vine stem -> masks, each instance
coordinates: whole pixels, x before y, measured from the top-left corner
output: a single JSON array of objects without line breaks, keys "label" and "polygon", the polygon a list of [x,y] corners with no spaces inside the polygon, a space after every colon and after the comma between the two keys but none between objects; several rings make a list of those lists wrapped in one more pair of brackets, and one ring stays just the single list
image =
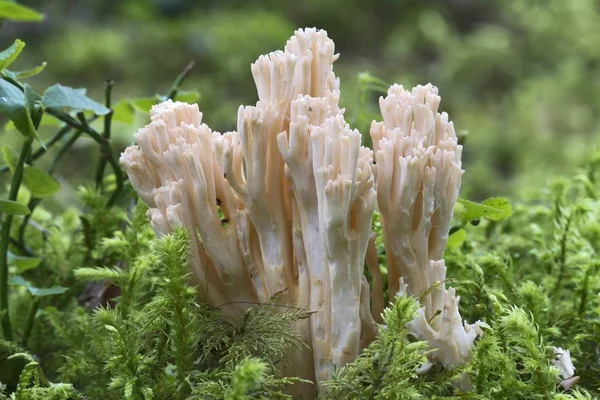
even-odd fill
[{"label": "vine stem", "polygon": [[[8,249],[10,241],[10,233],[13,219],[13,215],[7,213],[3,219],[0,240],[0,314],[2,314],[2,329],[5,340],[12,341],[12,332],[10,320],[8,298]],[[8,199],[16,202],[19,189],[21,185],[24,171],[25,161],[31,152],[32,144],[34,139],[32,135],[28,135],[25,139],[12,179]]]}]

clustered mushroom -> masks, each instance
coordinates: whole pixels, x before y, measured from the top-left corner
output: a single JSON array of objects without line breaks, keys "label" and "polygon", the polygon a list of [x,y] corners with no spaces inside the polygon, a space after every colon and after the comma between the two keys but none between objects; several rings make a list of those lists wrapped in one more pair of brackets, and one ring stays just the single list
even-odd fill
[{"label": "clustered mushroom", "polygon": [[[422,305],[410,327],[413,334],[420,339],[427,340],[435,350],[433,356],[447,368],[458,366],[468,359],[470,351],[476,337],[481,334],[480,322],[470,325],[463,322],[458,309],[459,299],[452,288],[445,289],[446,268],[443,258],[455,204],[458,198],[462,174],[461,163],[462,146],[458,144],[453,124],[446,113],[437,113],[440,100],[437,88],[430,84],[408,91],[397,85],[390,86],[386,97],[379,100],[383,122],[373,122],[370,131],[376,153],[377,169],[377,193],[386,257],[390,293],[409,294],[421,299]],[[374,293],[380,305],[383,292]],[[376,273],[380,269],[370,268]]]},{"label": "clustered mushroom", "polygon": [[[375,338],[384,305],[384,287],[370,226],[377,205],[380,211],[386,252],[390,299],[406,293],[422,299],[422,306],[410,327],[415,336],[432,344],[434,358],[449,369],[466,361],[479,330],[477,324],[462,323],[454,290],[445,288],[446,267],[442,259],[461,179],[461,147],[446,113],[437,113],[440,98],[432,85],[418,86],[410,92],[395,84],[380,102],[383,121],[371,126],[374,151],[361,145],[361,134],[347,124],[339,104],[339,80],[333,72],[334,44],[324,30],[300,29],[288,40],[284,50],[261,56],[251,67],[260,100],[253,106],[239,106],[236,131],[219,134],[204,124],[198,106],[168,100],[151,108],[151,122],[134,135],[137,144],[126,149],[120,159],[137,194],[148,204],[151,224],[158,236],[181,224],[190,232],[192,265],[202,302],[221,307],[227,316],[238,319],[251,303],[266,303],[277,294],[281,304],[315,311],[310,318],[294,325],[310,349],[289,349],[293,370],[284,372],[315,381],[317,393],[325,393],[324,384],[338,368],[351,361]],[[372,276],[371,288],[363,272],[365,261]],[[316,388],[304,388],[307,398]]]}]

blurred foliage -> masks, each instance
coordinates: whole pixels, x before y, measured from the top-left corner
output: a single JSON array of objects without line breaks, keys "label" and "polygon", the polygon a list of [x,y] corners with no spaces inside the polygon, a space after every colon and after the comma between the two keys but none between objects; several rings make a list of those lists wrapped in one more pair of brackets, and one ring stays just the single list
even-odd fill
[{"label": "blurred foliage", "polygon": [[[469,362],[457,370],[420,372],[428,350],[408,337],[405,326],[414,313],[415,301],[403,297],[385,312],[388,328],[355,362],[338,371],[330,386],[335,398],[527,398],[582,399],[597,396],[600,385],[600,266],[596,256],[600,250],[600,152],[585,160],[598,132],[600,5],[590,0],[426,0],[255,2],[172,0],[27,1],[26,7],[0,0],[0,17],[19,21],[2,23],[0,47],[10,49],[0,57],[1,89],[20,98],[17,113],[0,137],[5,174],[0,176],[0,195],[4,195],[7,176],[25,187],[0,204],[5,218],[2,280],[10,284],[10,305],[0,317],[13,316],[15,341],[0,340],[0,399],[13,392],[16,399],[116,398],[290,398],[281,388],[295,380],[279,377],[278,366],[286,347],[301,345],[288,323],[309,316],[306,312],[275,313],[269,308],[251,307],[241,325],[223,319],[218,310],[195,304],[196,292],[186,281],[186,236],[182,231],[157,240],[148,225],[144,206],[112,207],[120,195],[131,195],[117,176],[96,172],[94,181],[103,194],[87,187],[77,191],[83,211],[70,208],[53,214],[51,201],[38,208],[40,200],[52,196],[63,209],[75,198],[75,187],[90,179],[102,153],[114,155],[129,142],[136,127],[144,123],[150,105],[176,93],[183,78],[187,78],[180,99],[199,102],[207,123],[219,131],[233,129],[237,105],[253,103],[256,97],[248,65],[260,54],[282,47],[295,28],[313,25],[328,30],[342,56],[335,69],[342,82],[342,101],[351,122],[365,134],[376,113],[378,95],[393,81],[409,86],[430,81],[438,86],[465,148],[465,199],[520,193],[515,202],[496,196],[480,203],[460,200],[446,255],[450,281],[462,297],[461,312],[469,321],[483,319],[489,326]],[[558,387],[558,370],[552,365],[554,344],[572,350],[581,392]],[[74,130],[68,158],[51,146],[59,121]],[[37,132],[53,154],[33,164],[42,146],[31,147]],[[571,178],[555,178],[548,187],[538,183],[560,173]],[[24,139],[26,145],[20,154],[11,149]],[[63,109],[81,111],[77,121]],[[93,100],[103,98],[114,113]],[[89,98],[75,87],[88,87]],[[18,81],[28,76],[31,87]]]},{"label": "blurred foliage", "polygon": [[[45,21],[34,24],[5,22],[0,33],[0,47],[5,48],[18,36],[28,43],[28,49],[18,61],[19,68],[49,62],[44,73],[32,79],[32,86],[48,86],[54,83],[88,88],[91,98],[101,98],[106,77],[115,80],[115,100],[150,96],[167,91],[173,78],[192,60],[197,63],[184,88],[200,91],[199,102],[205,120],[215,131],[233,130],[237,106],[257,101],[249,67],[258,55],[282,47],[295,28],[311,26],[327,29],[341,55],[335,69],[342,82],[342,105],[361,132],[366,133],[379,96],[377,88],[365,94],[359,73],[367,71],[384,81],[412,85],[431,82],[440,88],[443,109],[449,113],[459,133],[469,132],[464,154],[465,176],[464,181],[469,198],[480,199],[493,195],[509,195],[533,182],[543,181],[574,165],[599,132],[600,90],[600,5],[594,0],[376,0],[280,1],[244,2],[228,0],[54,0],[29,0],[22,3],[44,13]],[[87,172],[91,154],[84,145],[59,172],[76,185],[80,174]],[[115,137],[123,147],[129,143],[136,126],[123,124],[115,127]],[[62,203],[73,201],[73,191],[62,195]],[[0,137],[1,142],[13,140],[9,135]]]}]

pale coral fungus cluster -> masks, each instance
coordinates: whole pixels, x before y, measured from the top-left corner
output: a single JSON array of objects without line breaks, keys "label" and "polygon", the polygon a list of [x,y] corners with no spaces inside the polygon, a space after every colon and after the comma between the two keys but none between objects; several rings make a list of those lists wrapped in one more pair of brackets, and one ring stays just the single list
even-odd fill
[{"label": "pale coral fungus cluster", "polygon": [[[237,131],[219,134],[204,124],[197,105],[168,101],[151,108],[151,123],[134,134],[137,145],[128,148],[120,158],[138,195],[148,204],[152,226],[159,236],[182,224],[192,233],[192,263],[203,301],[220,307],[231,317],[239,317],[250,304],[267,301],[278,292],[283,304],[315,311],[310,318],[295,325],[310,349],[291,349],[289,356],[294,369],[287,372],[316,382],[317,391],[323,393],[323,382],[331,378],[335,369],[354,360],[376,335],[384,302],[382,276],[375,256],[371,222],[375,207],[379,207],[384,235],[390,298],[406,293],[422,298],[422,307],[410,327],[414,334],[436,348],[432,358],[450,368],[467,360],[479,326],[465,324],[460,317],[454,290],[445,288],[446,269],[443,258],[450,223],[461,182],[461,147],[446,113],[438,113],[440,98],[432,85],[418,86],[410,92],[395,84],[380,102],[384,122],[372,123],[371,132],[375,152],[361,145],[361,134],[346,123],[343,109],[339,108],[339,81],[332,69],[338,56],[325,30],[297,30],[284,49],[259,58],[251,67],[260,99],[255,106],[239,106]],[[363,272],[365,258],[372,277],[372,289]]]}]

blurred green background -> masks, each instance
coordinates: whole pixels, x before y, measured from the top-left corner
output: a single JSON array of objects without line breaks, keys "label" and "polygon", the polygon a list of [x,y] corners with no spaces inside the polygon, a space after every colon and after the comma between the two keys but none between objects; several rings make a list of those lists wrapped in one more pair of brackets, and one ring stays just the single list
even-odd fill
[{"label": "blurred green background", "polygon": [[[114,79],[114,100],[165,94],[175,78],[192,59],[197,63],[182,88],[199,92],[204,121],[217,131],[234,130],[237,106],[254,103],[257,98],[249,66],[259,55],[281,48],[296,28],[315,26],[327,30],[341,56],[334,68],[341,80],[342,102],[348,117],[363,134],[367,133],[371,113],[376,111],[378,92],[361,93],[360,73],[365,71],[389,83],[398,82],[406,87],[429,82],[439,87],[442,98],[441,108],[449,113],[458,131],[468,131],[463,158],[465,170],[463,196],[476,200],[491,196],[509,196],[524,188],[539,186],[555,174],[567,173],[585,158],[598,141],[600,105],[600,2],[589,0],[311,0],[303,1],[161,0],[21,0],[23,4],[43,12],[47,18],[41,23],[5,23],[0,32],[0,45],[5,49],[18,37],[28,44],[14,68],[23,69],[48,61],[46,71],[29,81],[39,93],[54,83],[87,88],[90,96],[102,102],[105,78]],[[98,149],[85,143],[78,147],[58,171],[60,180],[72,187],[91,177]],[[133,124],[115,123],[119,151],[130,142],[137,125],[145,123],[141,114]],[[0,133],[0,143],[15,143],[19,138],[15,132]],[[70,199],[69,186],[63,185],[61,198]],[[49,127],[43,135],[50,136],[56,128]]]}]

